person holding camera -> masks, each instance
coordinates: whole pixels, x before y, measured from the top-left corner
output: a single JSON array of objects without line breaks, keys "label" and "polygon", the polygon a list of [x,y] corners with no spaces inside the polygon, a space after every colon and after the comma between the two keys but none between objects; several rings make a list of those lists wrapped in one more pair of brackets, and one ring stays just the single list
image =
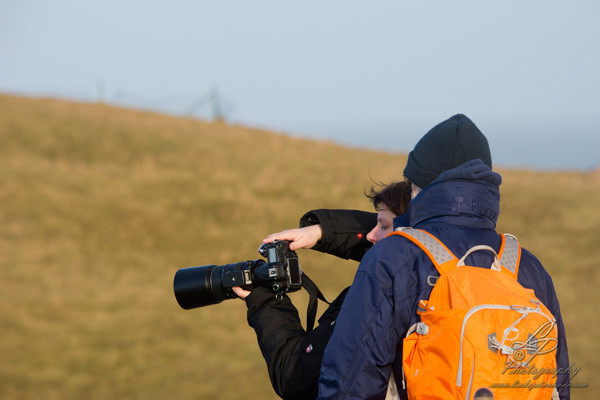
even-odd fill
[{"label": "person holding camera", "polygon": [[[275,393],[288,400],[317,398],[319,373],[324,352],[334,329],[335,323],[348,289],[344,289],[321,316],[316,327],[308,332],[302,327],[297,309],[286,294],[277,297],[270,288],[258,286],[249,291],[236,286],[232,290],[246,302],[248,323],[256,332],[259,346],[267,364],[269,374]],[[380,190],[373,187],[368,195],[378,213],[350,210],[333,210],[321,209],[308,212],[300,219],[300,228],[287,230],[269,235],[263,242],[288,241],[290,250],[296,250],[301,248],[317,250],[343,258],[360,261],[369,248],[393,230],[393,219],[407,211],[410,195],[410,186],[403,182],[389,184]]]}]

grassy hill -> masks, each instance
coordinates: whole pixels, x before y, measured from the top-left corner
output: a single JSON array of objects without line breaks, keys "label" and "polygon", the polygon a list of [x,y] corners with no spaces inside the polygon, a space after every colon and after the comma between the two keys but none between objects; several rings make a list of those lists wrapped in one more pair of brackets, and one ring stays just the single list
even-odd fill
[{"label": "grassy hill", "polygon": [[[227,263],[259,258],[256,250],[261,239],[269,233],[295,226],[302,213],[312,208],[371,208],[362,193],[375,179],[387,182],[400,178],[406,155],[360,150],[232,125],[211,123],[101,105],[0,95],[0,333],[0,399],[232,399],[242,394],[254,399],[275,399],[253,330],[246,325],[245,305],[236,299],[193,311],[180,310],[174,298],[171,284],[176,269],[186,266]],[[514,233],[527,248],[537,254],[554,279],[566,325],[572,362],[582,370],[574,381],[589,383],[593,388],[574,390],[573,398],[592,398],[599,365],[595,335],[600,329],[599,305],[600,219],[600,173],[596,172],[545,172],[499,169],[504,179],[499,230]],[[301,250],[300,264],[330,298],[351,282],[357,263]],[[303,292],[292,295],[303,315],[307,299]]]}]

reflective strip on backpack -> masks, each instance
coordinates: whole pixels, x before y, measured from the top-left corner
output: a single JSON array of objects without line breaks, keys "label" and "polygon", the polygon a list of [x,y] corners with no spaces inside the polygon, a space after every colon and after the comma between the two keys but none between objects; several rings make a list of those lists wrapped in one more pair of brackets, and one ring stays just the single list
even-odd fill
[{"label": "reflective strip on backpack", "polygon": [[425,251],[429,253],[436,266],[437,267],[455,258],[455,257],[439,240],[432,235],[424,231],[407,227],[397,228],[396,232],[400,232],[417,240],[415,243],[420,242],[424,247],[419,246]]},{"label": "reflective strip on backpack", "polygon": [[520,246],[516,237],[512,235],[508,234],[502,234],[502,242],[500,250],[500,264],[504,267],[511,272],[512,276],[516,279],[517,277],[520,258]]},{"label": "reflective strip on backpack", "polygon": [[[429,233],[422,230],[409,227],[400,227],[389,235],[397,234],[404,236],[410,239],[429,255],[437,270],[441,273],[445,272],[443,264],[456,258],[439,239]],[[516,237],[510,234],[501,234],[502,241],[500,249],[498,253],[500,263],[506,270],[504,272],[516,279],[517,277],[521,252],[521,248]]]}]

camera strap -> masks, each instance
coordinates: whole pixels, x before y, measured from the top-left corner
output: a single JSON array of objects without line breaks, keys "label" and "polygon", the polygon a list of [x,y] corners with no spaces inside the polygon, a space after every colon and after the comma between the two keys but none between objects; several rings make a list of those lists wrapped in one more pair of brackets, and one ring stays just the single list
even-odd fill
[{"label": "camera strap", "polygon": [[323,301],[328,304],[330,304],[325,298],[321,291],[313,281],[302,271],[302,287],[304,287],[309,295],[309,300],[307,310],[307,322],[306,333],[313,329],[316,318],[317,308],[319,299]]}]

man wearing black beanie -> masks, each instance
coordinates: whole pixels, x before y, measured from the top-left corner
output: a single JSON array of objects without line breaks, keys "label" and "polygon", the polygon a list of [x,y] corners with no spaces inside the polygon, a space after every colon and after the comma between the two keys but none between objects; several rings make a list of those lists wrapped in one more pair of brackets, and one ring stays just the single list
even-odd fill
[{"label": "man wearing black beanie", "polygon": [[[324,354],[319,381],[319,399],[347,399],[386,398],[390,376],[398,389],[399,398],[407,399],[407,392],[403,385],[402,355],[403,341],[410,328],[420,321],[417,312],[419,301],[429,299],[433,282],[440,276],[427,254],[410,240],[402,235],[392,235],[380,241],[368,251],[362,260],[335,324],[335,329]],[[501,176],[492,170],[492,160],[487,139],[472,121],[464,115],[457,114],[435,126],[419,141],[410,153],[403,174],[413,185],[413,196],[406,214],[396,218],[393,225],[423,230],[441,241],[458,258],[476,245],[486,245],[498,253],[502,245],[502,238],[495,230],[499,212]],[[524,287],[533,290],[537,298],[545,305],[555,318],[558,335],[556,362],[558,370],[569,371],[569,362],[565,333],[559,305],[551,278],[537,258],[522,247],[518,259],[517,281]],[[467,264],[487,268],[495,261],[491,252],[478,251],[469,256]],[[570,398],[568,372],[557,375],[558,394],[561,400]],[[455,387],[449,376],[447,388]]]}]

